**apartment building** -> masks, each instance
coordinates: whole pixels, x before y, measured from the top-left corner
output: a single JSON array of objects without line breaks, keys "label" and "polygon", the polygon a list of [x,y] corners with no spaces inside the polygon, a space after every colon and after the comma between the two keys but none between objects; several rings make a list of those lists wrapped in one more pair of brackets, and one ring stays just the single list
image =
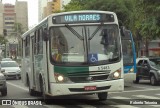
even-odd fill
[{"label": "apartment building", "polygon": [[53,14],[58,11],[63,10],[63,6],[68,4],[71,0],[39,0],[39,22],[46,17],[51,14]]},{"label": "apartment building", "polygon": [[6,46],[5,51],[4,50],[5,54],[6,57],[11,56],[17,56],[18,48],[18,40],[21,34],[20,32],[15,29],[19,29],[17,25],[16,27],[17,24],[21,24],[21,31],[26,32],[24,31],[28,30],[28,6],[26,1],[18,1],[16,0],[15,4],[5,3],[3,4],[1,0],[0,3],[0,35],[4,36],[4,31],[6,31],[6,35],[5,37],[8,41],[5,46]]},{"label": "apartment building", "polygon": [[28,13],[27,2],[23,1],[24,2],[20,1],[16,1],[15,4],[15,5],[7,3],[6,4],[2,4],[2,2],[0,2],[0,34],[4,34],[3,33],[4,28],[7,32],[7,36],[9,36],[15,33],[15,28],[14,28],[16,23],[18,23],[22,24],[22,28],[25,32],[28,28]]}]

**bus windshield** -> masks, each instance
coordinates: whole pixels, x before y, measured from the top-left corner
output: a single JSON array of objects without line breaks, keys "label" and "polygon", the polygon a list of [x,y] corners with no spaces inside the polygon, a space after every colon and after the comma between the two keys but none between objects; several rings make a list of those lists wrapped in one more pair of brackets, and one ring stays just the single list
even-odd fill
[{"label": "bus windshield", "polygon": [[114,61],[115,63],[120,57],[120,42],[118,26],[116,25],[103,24],[99,25],[79,25],[77,26],[73,25],[59,26],[51,27],[50,31],[51,55],[51,60],[56,63],[61,64],[65,63],[84,64],[97,64],[101,63],[101,64]]},{"label": "bus windshield", "polygon": [[131,40],[122,40],[122,46],[123,56],[123,60],[124,64],[133,64],[133,55],[132,44]]}]

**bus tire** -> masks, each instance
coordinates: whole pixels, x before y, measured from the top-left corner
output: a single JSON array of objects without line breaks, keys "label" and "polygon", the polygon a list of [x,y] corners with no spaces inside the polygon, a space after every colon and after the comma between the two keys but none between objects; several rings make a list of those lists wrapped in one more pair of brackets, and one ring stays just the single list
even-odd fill
[{"label": "bus tire", "polygon": [[107,99],[108,95],[108,92],[100,92],[102,93],[98,93],[98,95],[99,101],[103,101]]},{"label": "bus tire", "polygon": [[151,74],[150,79],[151,86],[152,85],[154,85],[152,86],[157,85],[157,80],[154,74]]},{"label": "bus tire", "polygon": [[40,79],[39,83],[40,81],[40,84],[41,95],[45,101],[46,96],[45,96],[44,83],[41,75],[39,81]]},{"label": "bus tire", "polygon": [[40,84],[41,94],[43,100],[46,104],[50,104],[52,102],[49,98],[49,96],[45,94],[45,87],[44,86],[45,84],[42,78],[42,76],[40,76],[40,82],[39,80]]},{"label": "bus tire", "polygon": [[7,94],[7,88],[6,88],[2,90],[1,93],[2,96],[6,96]]},{"label": "bus tire", "polygon": [[27,83],[29,88],[29,92],[30,96],[36,96],[37,93],[32,89],[31,90],[29,78],[27,74]]}]

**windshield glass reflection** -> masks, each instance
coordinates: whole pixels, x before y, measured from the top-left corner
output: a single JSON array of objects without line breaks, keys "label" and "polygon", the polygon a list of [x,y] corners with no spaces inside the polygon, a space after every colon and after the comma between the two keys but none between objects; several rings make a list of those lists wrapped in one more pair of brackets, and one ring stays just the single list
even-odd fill
[{"label": "windshield glass reflection", "polygon": [[115,25],[102,25],[82,26],[71,26],[67,25],[65,26],[57,27],[53,27],[50,29],[51,45],[51,60],[56,63],[86,63],[84,64],[89,63],[95,64],[100,63],[107,61],[107,62],[111,61],[115,61],[119,60],[120,54],[120,44],[119,42],[120,40],[118,32],[118,27]]}]

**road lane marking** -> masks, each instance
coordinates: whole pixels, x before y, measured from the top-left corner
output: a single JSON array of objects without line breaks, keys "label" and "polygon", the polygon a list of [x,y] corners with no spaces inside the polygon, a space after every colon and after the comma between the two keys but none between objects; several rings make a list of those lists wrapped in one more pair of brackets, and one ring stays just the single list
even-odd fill
[{"label": "road lane marking", "polygon": [[146,91],[151,91],[160,90],[160,89],[147,89],[145,90],[132,90],[120,92],[109,92],[109,94],[113,94],[122,93],[128,93],[133,92]]},{"label": "road lane marking", "polygon": [[14,86],[23,90],[28,91],[29,91],[28,88],[22,87],[12,83],[8,82],[6,83],[13,86]]},{"label": "road lane marking", "polygon": [[15,108],[30,108],[24,105],[11,105]]},{"label": "road lane marking", "polygon": [[148,89],[148,87],[140,86],[141,87],[137,86],[132,86],[132,87],[144,89]]},{"label": "road lane marking", "polygon": [[[143,98],[144,99],[145,98],[145,99],[153,99],[153,101],[155,101],[156,102],[156,99],[158,99],[159,100],[160,98],[157,97],[154,97],[154,96],[147,96],[147,95],[132,95],[139,98]],[[157,107],[160,108],[160,105],[149,105],[149,106]],[[155,99],[155,100],[154,99]]]},{"label": "road lane marking", "polygon": [[139,108],[141,107],[137,107],[129,105],[108,105],[111,106],[119,108]]},{"label": "road lane marking", "polygon": [[112,98],[115,99],[132,99],[130,98],[119,96],[113,96],[115,97],[111,97],[112,100]]},{"label": "road lane marking", "polygon": [[[111,106],[121,108],[138,108],[140,107],[136,107],[132,105],[108,105]],[[120,99],[124,100],[122,99],[127,100],[131,100],[131,98],[119,96],[116,96],[111,98],[112,99],[119,99],[122,100]]]},{"label": "road lane marking", "polygon": [[[45,106],[47,108],[64,108],[64,107],[56,105],[42,105]],[[68,106],[68,108],[69,108],[69,107]]]},{"label": "road lane marking", "polygon": [[131,95],[139,98],[152,99],[160,99],[160,98],[154,97],[154,96],[142,95]]},{"label": "road lane marking", "polygon": [[[140,98],[139,100],[143,99],[144,100],[144,99],[160,99],[160,98],[158,98],[153,96],[147,96],[147,95],[131,95]],[[127,98],[127,97],[116,96],[111,98],[111,99],[113,98],[113,99],[124,99],[125,100],[125,99],[132,100],[132,99],[134,100],[133,98]],[[149,106],[160,108],[160,105],[157,104],[157,105],[149,105],[149,104],[144,104],[144,105],[148,105]],[[121,106],[121,105],[118,105],[118,108],[125,108],[125,106],[124,107],[122,107],[123,105]],[[132,107],[128,106],[128,108],[132,108]],[[157,101],[155,100],[155,102]],[[127,108],[127,106],[126,107]],[[147,101],[147,100],[146,100]],[[154,101],[154,100],[153,100]],[[157,103],[158,103],[158,102]],[[119,107],[120,106],[120,107]],[[134,107],[133,107],[134,108]]]}]

